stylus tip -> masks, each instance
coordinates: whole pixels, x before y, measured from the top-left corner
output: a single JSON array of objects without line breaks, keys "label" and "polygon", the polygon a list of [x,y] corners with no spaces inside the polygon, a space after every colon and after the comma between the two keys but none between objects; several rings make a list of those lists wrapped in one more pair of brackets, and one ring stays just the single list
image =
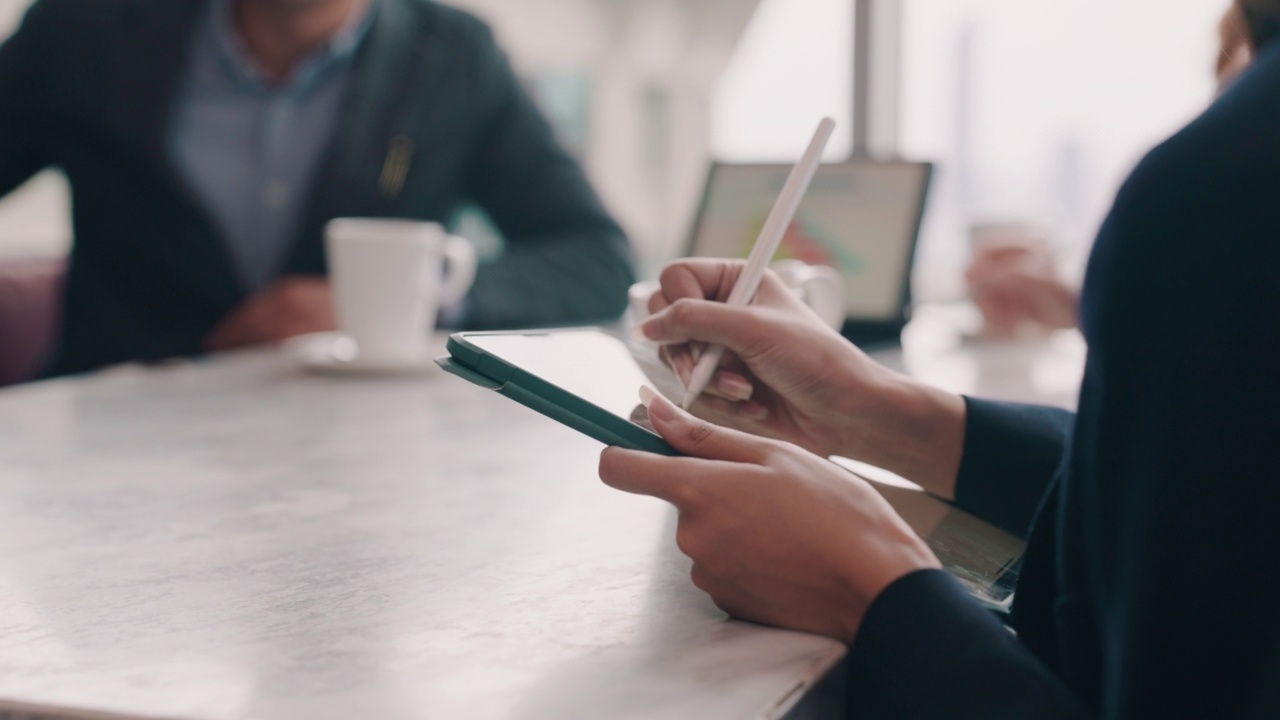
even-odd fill
[{"label": "stylus tip", "polygon": [[681,408],[688,411],[696,397],[693,393],[691,388],[687,388],[681,403]]}]

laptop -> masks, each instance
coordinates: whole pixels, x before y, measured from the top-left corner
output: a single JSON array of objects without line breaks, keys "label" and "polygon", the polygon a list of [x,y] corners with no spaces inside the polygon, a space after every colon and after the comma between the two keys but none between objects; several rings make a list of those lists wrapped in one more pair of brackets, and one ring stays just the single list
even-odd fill
[{"label": "laptop", "polygon": [[[837,268],[845,279],[846,315],[841,334],[863,347],[896,344],[911,313],[910,278],[932,171],[932,163],[857,159],[821,165],[774,260],[792,258]],[[748,164],[715,162],[711,166],[685,254],[696,257],[746,257],[792,168],[790,164]]]}]

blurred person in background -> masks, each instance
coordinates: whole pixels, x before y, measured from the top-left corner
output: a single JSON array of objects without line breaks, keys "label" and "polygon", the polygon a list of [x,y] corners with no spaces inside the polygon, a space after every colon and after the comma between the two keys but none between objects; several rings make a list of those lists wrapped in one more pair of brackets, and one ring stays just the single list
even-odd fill
[{"label": "blurred person in background", "polygon": [[[1205,112],[1145,157],[1122,186],[1092,250],[1080,305],[1088,355],[1076,411],[965,398],[882,367],[818,320],[776,277],[767,277],[751,306],[717,303],[735,283],[744,263],[725,260],[684,260],[667,267],[639,336],[663,345],[677,374],[688,378],[695,345],[714,342],[730,350],[720,374],[687,413],[652,392],[643,394],[653,426],[683,457],[607,448],[600,459],[601,478],[613,487],[666,499],[679,510],[675,542],[692,559],[691,580],[735,617],[826,635],[851,645],[846,659],[849,717],[1015,719],[1280,718],[1280,411],[1280,37],[1280,0],[1237,0],[1254,61]],[[935,555],[869,484],[826,459],[835,454],[885,468],[1028,540],[1007,628],[942,569]]]},{"label": "blurred person in background", "polygon": [[[1028,230],[1023,242],[1011,241],[974,248],[973,259],[965,274],[970,297],[982,312],[986,332],[996,337],[1010,337],[1027,327],[1057,329],[1077,327],[1079,296],[1078,284],[1069,280],[1046,242],[1041,242]],[[1252,61],[1252,51],[1248,40],[1246,10],[1234,2],[1221,19],[1218,30],[1219,44],[1215,68],[1219,96]]]},{"label": "blurred person in background", "polygon": [[0,46],[0,194],[7,193],[45,166],[61,167],[72,186],[74,239],[63,299],[63,321],[46,374],[78,372],[121,361],[158,359],[257,344],[335,328],[322,238],[325,222],[339,216],[411,218],[449,223],[466,203],[480,206],[506,238],[503,257],[482,267],[469,297],[442,318],[450,324],[482,329],[609,320],[622,312],[633,276],[626,239],[522,88],[484,23],[462,12],[423,0],[37,0],[14,35]]}]

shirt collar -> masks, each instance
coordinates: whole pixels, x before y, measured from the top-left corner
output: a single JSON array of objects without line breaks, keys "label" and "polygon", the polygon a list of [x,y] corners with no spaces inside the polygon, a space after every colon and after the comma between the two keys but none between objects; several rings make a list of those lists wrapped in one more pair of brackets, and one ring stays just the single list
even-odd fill
[{"label": "shirt collar", "polygon": [[[350,62],[369,31],[379,0],[370,0],[362,7],[358,7],[330,40],[299,61],[292,75],[282,87],[298,89],[312,83],[330,69]],[[213,0],[208,24],[224,68],[239,80],[265,88],[272,86],[245,45],[235,25],[233,0]]]}]

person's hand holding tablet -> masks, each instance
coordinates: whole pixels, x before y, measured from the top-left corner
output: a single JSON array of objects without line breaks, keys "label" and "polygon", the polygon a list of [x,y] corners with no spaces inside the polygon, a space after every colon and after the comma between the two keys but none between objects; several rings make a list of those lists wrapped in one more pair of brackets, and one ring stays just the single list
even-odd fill
[{"label": "person's hand holding tablet", "polygon": [[668,400],[649,391],[642,395],[654,429],[685,456],[670,457],[648,452],[608,447],[601,456],[600,475],[607,484],[624,491],[654,496],[672,503],[680,511],[676,538],[679,548],[693,560],[691,580],[723,610],[738,618],[829,636],[846,643],[852,642],[866,610],[883,589],[913,570],[940,567],[938,559],[872,486],[839,467],[793,445],[715,426],[693,417]]}]

